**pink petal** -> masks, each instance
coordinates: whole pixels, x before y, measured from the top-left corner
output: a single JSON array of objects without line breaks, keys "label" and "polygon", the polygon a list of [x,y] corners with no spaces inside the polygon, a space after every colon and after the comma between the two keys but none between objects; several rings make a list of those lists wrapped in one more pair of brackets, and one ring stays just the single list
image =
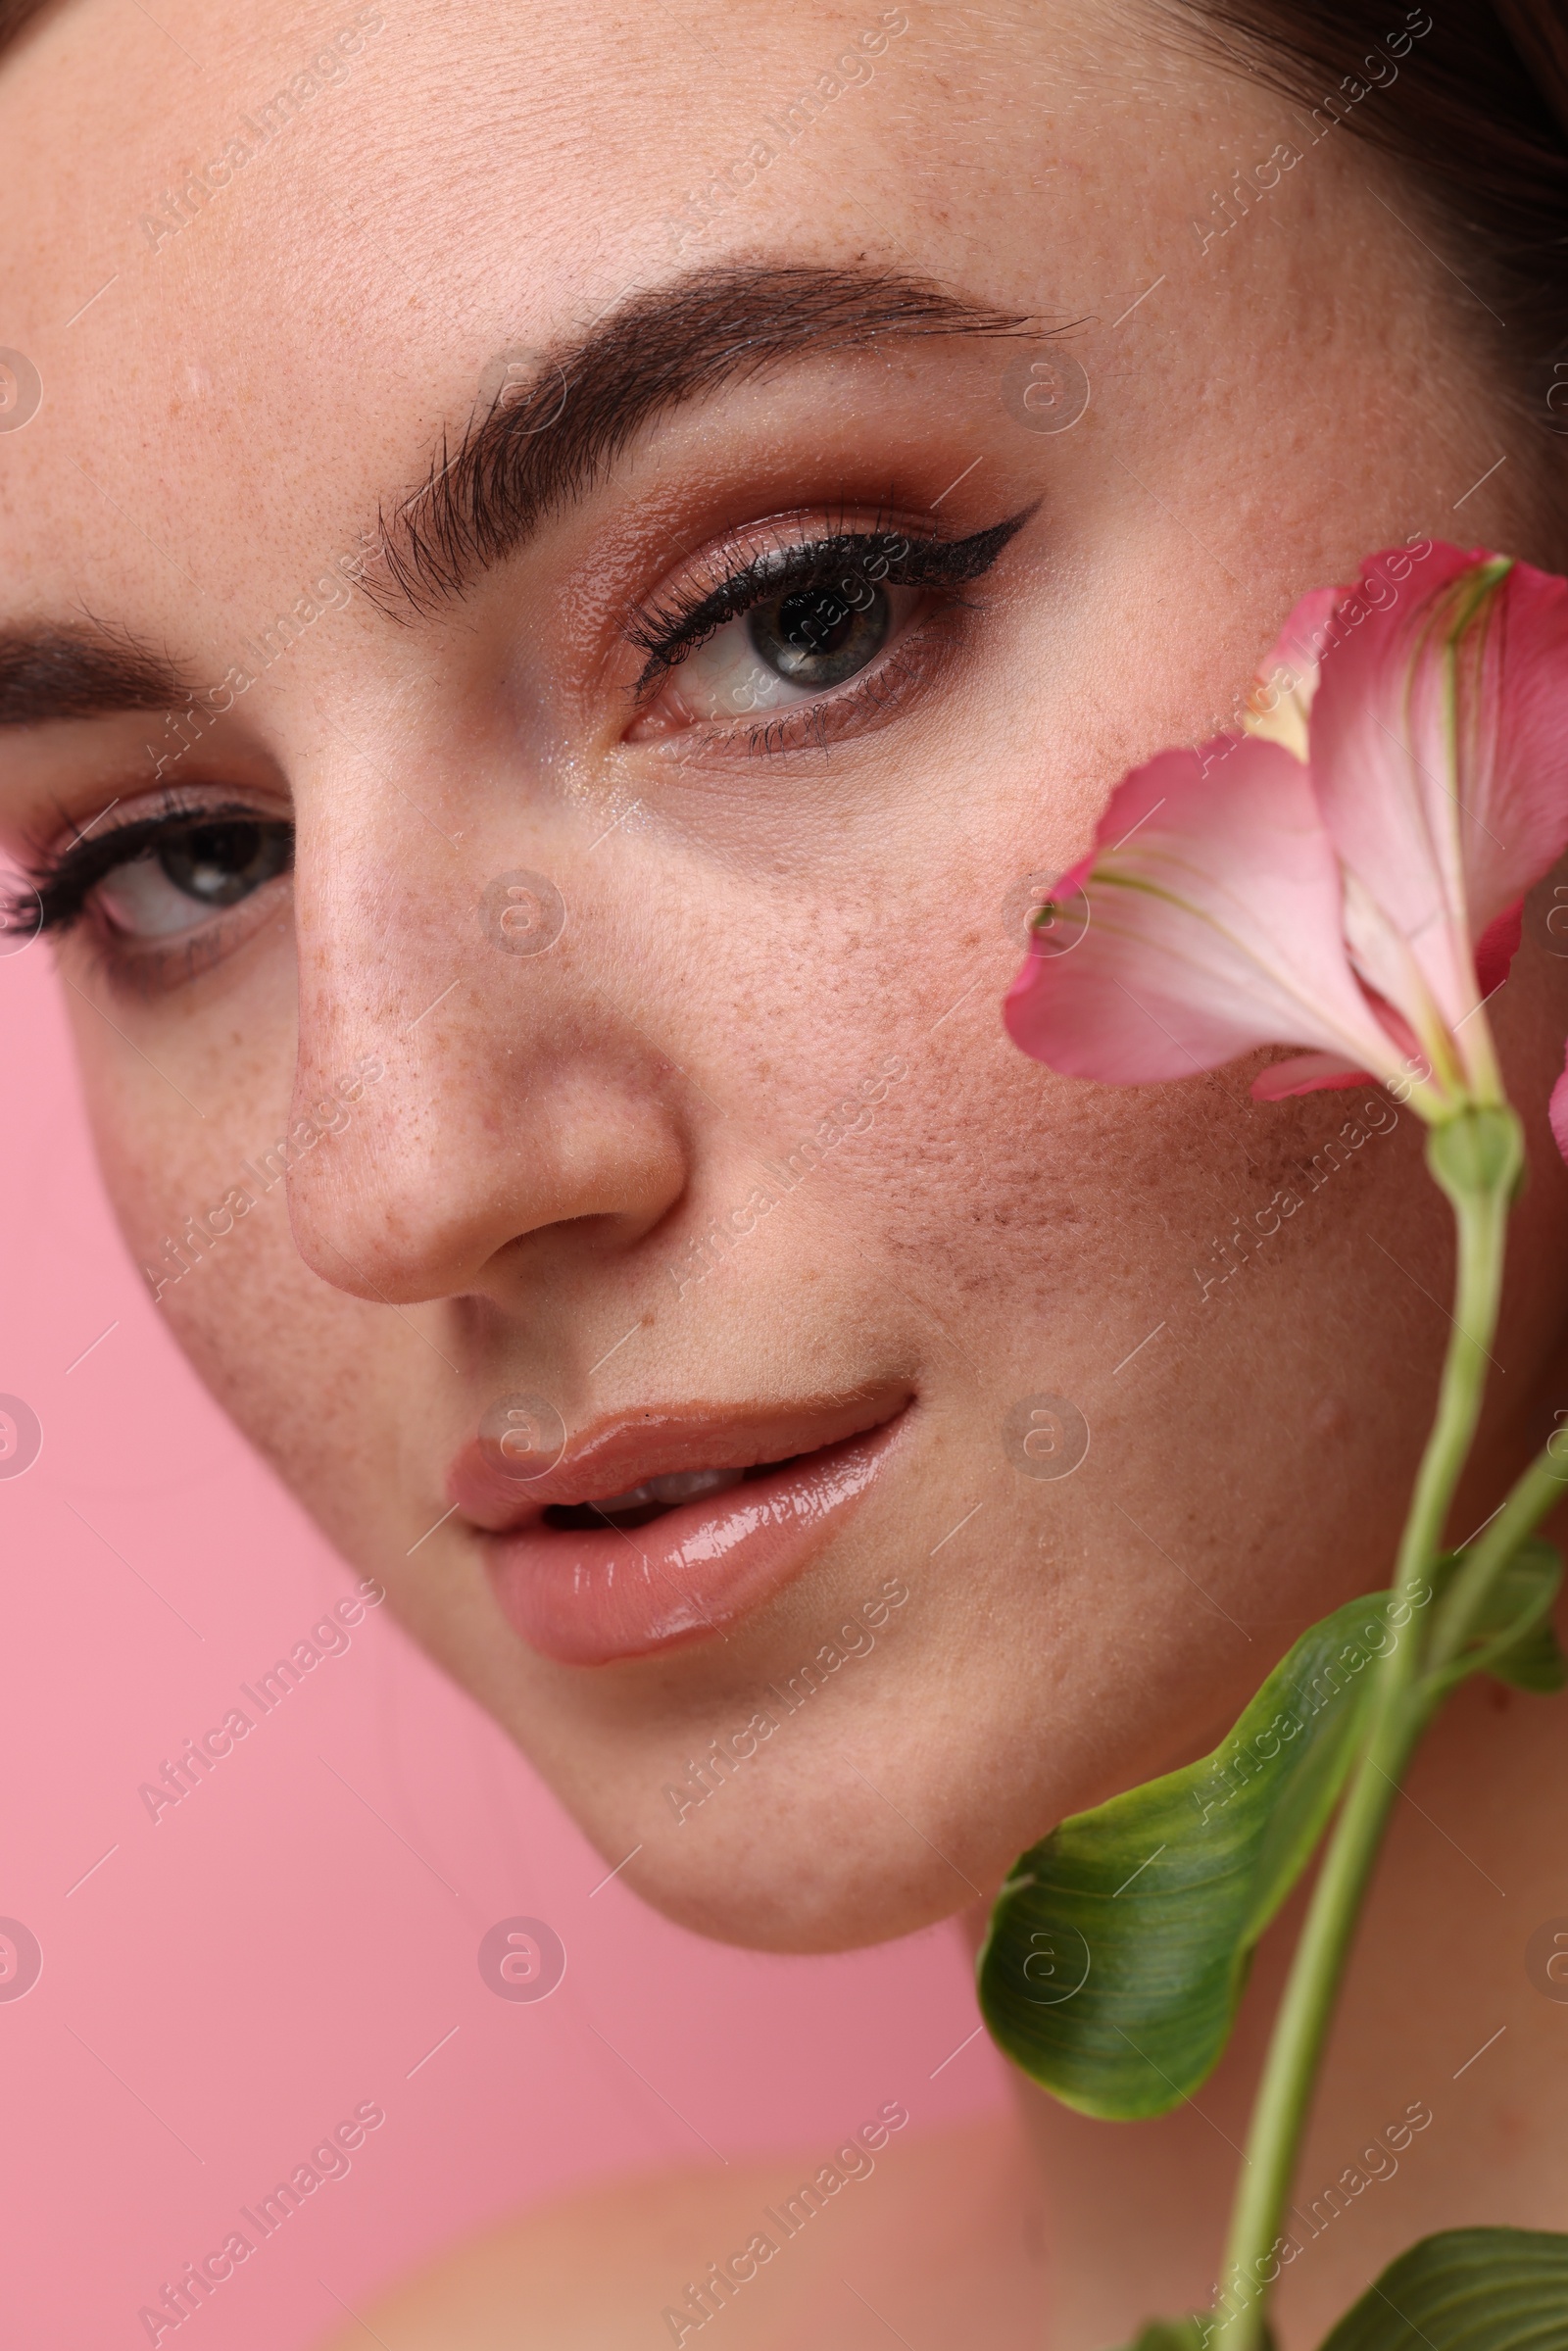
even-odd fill
[{"label": "pink petal", "polygon": [[1100,824],[1095,853],[1058,885],[1062,904],[1080,887],[1081,899],[1051,933],[1039,933],[1004,1007],[1007,1030],[1019,1047],[1060,1072],[1126,1084],[1163,1081],[1213,1068],[1265,1045],[1295,1043],[1333,1056],[1346,1068],[1397,1075],[1402,1050],[1381,1025],[1349,967],[1341,934],[1342,879],[1305,766],[1276,744],[1249,737],[1222,737],[1202,749],[1165,752],[1124,780]]},{"label": "pink petal", "polygon": [[[1470,950],[1495,917],[1557,860],[1568,839],[1568,583],[1516,563],[1477,601],[1476,568],[1498,559],[1439,544],[1419,560],[1407,549],[1373,558],[1333,615],[1310,728],[1312,773],[1324,818],[1341,856],[1384,918],[1382,938],[1404,942],[1446,1027],[1457,1031],[1479,1000]],[[1378,955],[1376,927],[1356,934],[1361,974],[1426,1031],[1430,1006],[1410,1002],[1408,957]]]},{"label": "pink petal", "polygon": [[1522,942],[1523,897],[1494,918],[1476,942],[1474,960],[1481,996],[1485,1002],[1509,976],[1512,960]]},{"label": "pink petal", "polygon": [[1257,671],[1244,723],[1248,731],[1278,742],[1303,759],[1307,755],[1309,714],[1319,679],[1320,660],[1328,641],[1330,616],[1348,589],[1330,587],[1310,592],[1296,604],[1279,637]]},{"label": "pink petal", "polygon": [[1282,684],[1289,678],[1295,692],[1309,710],[1316,690],[1322,657],[1328,642],[1328,622],[1339,602],[1350,591],[1344,587],[1330,587],[1310,591],[1296,603],[1281,631],[1262,674],[1279,676]]},{"label": "pink petal", "polygon": [[1473,770],[1466,776],[1461,754],[1461,796],[1471,811],[1464,845],[1469,917],[1476,939],[1554,864],[1568,843],[1568,581],[1516,563],[1502,585],[1494,621],[1485,640],[1486,666],[1475,682]]},{"label": "pink petal", "polygon": [[1255,1079],[1250,1089],[1253,1100],[1272,1102],[1320,1090],[1345,1089],[1376,1082],[1369,1073],[1331,1053],[1300,1054],[1268,1066]]},{"label": "pink petal", "polygon": [[1564,1159],[1568,1161],[1568,1064],[1555,1082],[1549,1102],[1548,1115],[1553,1137]]}]

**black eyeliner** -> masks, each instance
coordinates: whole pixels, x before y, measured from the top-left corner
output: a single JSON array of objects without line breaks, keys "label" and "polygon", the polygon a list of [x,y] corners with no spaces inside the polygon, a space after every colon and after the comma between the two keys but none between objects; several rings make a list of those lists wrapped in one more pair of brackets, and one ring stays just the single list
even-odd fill
[{"label": "black eyeliner", "polygon": [[15,920],[24,916],[36,932],[64,933],[81,916],[88,895],[108,874],[184,830],[235,821],[271,829],[283,823],[242,803],[225,803],[210,807],[175,805],[78,840],[62,852],[40,859],[26,874],[38,900],[35,906],[30,891],[8,902],[5,909]]},{"label": "black eyeliner", "polygon": [[650,657],[631,691],[638,700],[718,629],[763,601],[818,583],[842,567],[849,583],[861,580],[898,586],[961,586],[982,576],[1038,507],[1038,500],[1009,518],[956,541],[884,528],[855,532],[839,532],[761,553],[713,589],[690,603],[640,612],[626,635]]}]

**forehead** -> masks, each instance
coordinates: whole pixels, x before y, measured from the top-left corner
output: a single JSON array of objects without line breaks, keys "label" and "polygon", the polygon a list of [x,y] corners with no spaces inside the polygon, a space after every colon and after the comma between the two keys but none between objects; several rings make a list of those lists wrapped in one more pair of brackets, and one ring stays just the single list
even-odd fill
[{"label": "forehead", "polygon": [[[39,408],[24,429],[0,436],[0,503],[28,547],[27,594],[114,609],[127,580],[153,605],[235,602],[307,514],[341,536],[422,472],[428,448],[503,354],[578,332],[626,294],[728,258],[880,260],[1032,309],[1056,310],[1061,264],[1032,233],[1013,254],[997,240],[998,203],[1029,200],[1033,228],[1074,210],[1068,307],[1090,272],[1080,180],[1097,175],[1111,100],[1089,106],[1083,12],[1034,4],[1011,23],[855,1],[637,10],[559,0],[467,0],[461,10],[339,0],[284,12],[256,0],[164,0],[156,22],[130,0],[65,0],[0,59],[0,150],[9,155],[8,249],[0,341],[37,371]],[[1097,25],[1099,91],[1132,70]]]}]

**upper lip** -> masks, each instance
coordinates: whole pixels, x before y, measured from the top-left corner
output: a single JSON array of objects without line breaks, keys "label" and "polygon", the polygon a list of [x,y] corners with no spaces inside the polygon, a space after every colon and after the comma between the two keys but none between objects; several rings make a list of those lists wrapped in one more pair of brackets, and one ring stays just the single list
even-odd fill
[{"label": "upper lip", "polygon": [[556,1466],[525,1483],[509,1479],[487,1461],[476,1437],[464,1445],[450,1468],[447,1484],[449,1497],[470,1522],[491,1532],[508,1532],[537,1521],[547,1505],[590,1503],[622,1494],[656,1477],[708,1468],[743,1470],[824,1448],[887,1424],[909,1400],[907,1386],[877,1383],[844,1394],[800,1399],[790,1403],[653,1405],[607,1416],[573,1436]]}]

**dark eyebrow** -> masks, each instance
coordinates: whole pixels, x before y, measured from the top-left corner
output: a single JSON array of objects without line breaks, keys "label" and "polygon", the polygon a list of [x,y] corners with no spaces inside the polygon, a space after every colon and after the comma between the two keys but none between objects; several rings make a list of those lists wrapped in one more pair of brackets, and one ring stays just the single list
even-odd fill
[{"label": "dark eyebrow", "polygon": [[0,727],[22,726],[48,720],[96,717],[121,712],[178,709],[193,700],[193,691],[169,660],[125,633],[93,619],[74,624],[50,624],[34,630],[19,625],[0,628]]},{"label": "dark eyebrow", "polygon": [[[1024,316],[984,308],[912,276],[846,268],[734,266],[705,269],[634,296],[603,322],[546,354],[530,388],[503,406],[500,395],[472,417],[454,453],[446,435],[422,488],[380,516],[374,552],[358,584],[383,611],[426,612],[461,596],[475,576],[514,551],[546,517],[594,486],[646,423],[679,405],[803,353],[862,350],[882,341],[931,337],[1039,335],[1044,329]],[[78,623],[0,626],[0,727],[188,707],[198,694],[169,658],[124,632],[90,617]]]},{"label": "dark eyebrow", "polygon": [[1041,333],[1024,316],[978,306],[924,280],[884,269],[755,265],[709,267],[661,287],[639,291],[605,321],[548,352],[527,390],[503,406],[500,394],[466,425],[455,451],[445,433],[422,487],[379,518],[377,553],[386,574],[361,583],[387,610],[400,599],[419,612],[461,596],[475,576],[514,551],[546,517],[595,486],[644,425],[677,406],[804,352],[852,352],[891,339]]}]

